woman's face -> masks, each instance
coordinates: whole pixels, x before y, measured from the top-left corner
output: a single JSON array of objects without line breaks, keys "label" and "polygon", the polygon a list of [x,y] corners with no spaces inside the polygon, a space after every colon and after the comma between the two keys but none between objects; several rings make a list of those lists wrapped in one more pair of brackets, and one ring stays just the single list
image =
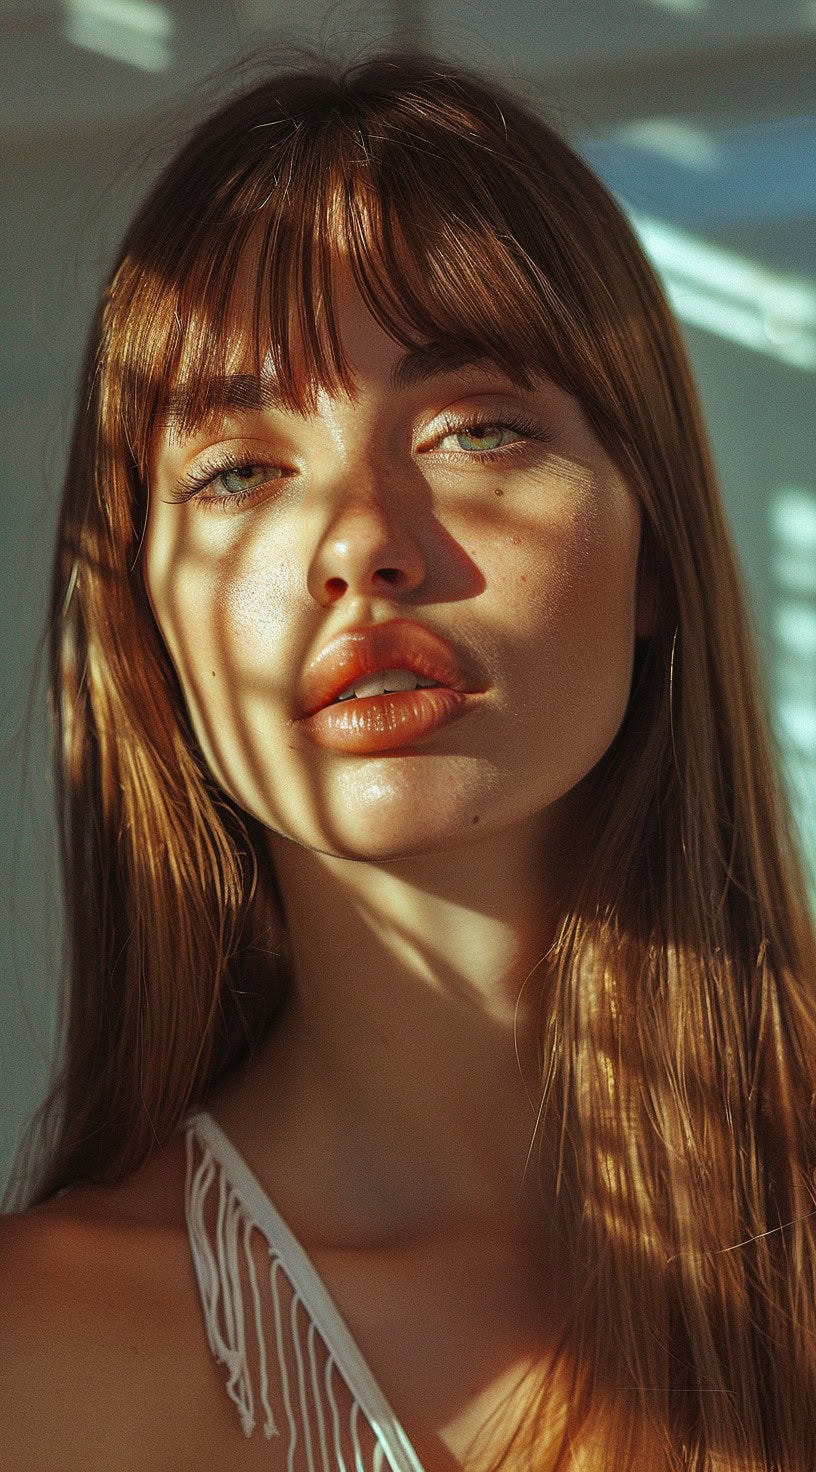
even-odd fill
[{"label": "woman's face", "polygon": [[[219,785],[267,827],[306,846],[342,856],[381,859],[448,848],[511,824],[540,822],[598,761],[617,732],[628,700],[637,623],[638,504],[593,434],[577,401],[548,380],[526,391],[490,364],[450,365],[430,378],[396,372],[406,352],[377,325],[346,274],[336,297],[343,345],[356,377],[354,398],[321,392],[314,416],[300,418],[275,403],[273,382],[258,408],[225,407],[223,420],[183,441],[165,430],[155,449],[144,557],[149,600],[180,680],[200,746]],[[311,683],[306,669],[338,635],[398,619],[418,624],[447,640],[469,694],[453,718],[401,746],[349,750],[323,744],[301,720]],[[354,703],[340,702],[333,717],[348,722]]]}]

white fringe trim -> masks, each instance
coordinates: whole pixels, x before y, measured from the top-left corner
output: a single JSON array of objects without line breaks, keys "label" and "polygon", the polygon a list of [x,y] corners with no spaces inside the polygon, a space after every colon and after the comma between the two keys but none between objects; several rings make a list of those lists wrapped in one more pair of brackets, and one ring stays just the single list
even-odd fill
[{"label": "white fringe trim", "polygon": [[[193,1130],[188,1130],[186,1138],[187,1179],[185,1203],[190,1244],[203,1307],[208,1344],[216,1360],[228,1369],[227,1392],[237,1407],[245,1436],[250,1436],[255,1428],[255,1403],[247,1359],[245,1325],[238,1256],[238,1234],[243,1227],[243,1249],[253,1298],[254,1318],[260,1361],[260,1399],[264,1414],[263,1432],[267,1438],[280,1434],[269,1405],[266,1354],[259,1291],[250,1244],[253,1223],[204,1142],[198,1141],[203,1157],[195,1168]],[[205,1226],[204,1213],[207,1196],[216,1174],[218,1178],[218,1205],[214,1254]],[[272,1289],[277,1315],[279,1311],[273,1266]],[[280,1354],[282,1378],[286,1369]]]},{"label": "white fringe trim", "polygon": [[[288,1273],[281,1256],[267,1237],[273,1332],[265,1333],[261,1297],[251,1245],[252,1233],[257,1225],[205,1138],[193,1126],[186,1130],[186,1174],[185,1207],[190,1245],[203,1310],[208,1344],[217,1362],[227,1367],[227,1392],[237,1409],[245,1436],[250,1437],[256,1426],[256,1404],[265,1438],[282,1435],[269,1403],[268,1355],[277,1359],[277,1382],[288,1429],[287,1472],[295,1472],[295,1461],[308,1472],[386,1472],[387,1468],[421,1469],[412,1448],[395,1459],[382,1442],[378,1427],[362,1407],[305,1302]],[[253,1390],[247,1350],[248,1325],[257,1343],[259,1385]],[[210,1191],[217,1182],[214,1244],[205,1225],[205,1211]],[[341,1412],[332,1379],[339,1380],[352,1401],[348,1413]],[[362,1426],[370,1429],[375,1443],[367,1468],[361,1435]],[[251,1311],[247,1313],[241,1275],[242,1259],[250,1287]],[[318,1339],[327,1357],[320,1375]],[[283,1307],[282,1285],[291,1299],[288,1314]],[[353,1466],[343,1456],[344,1432],[348,1454]]]}]

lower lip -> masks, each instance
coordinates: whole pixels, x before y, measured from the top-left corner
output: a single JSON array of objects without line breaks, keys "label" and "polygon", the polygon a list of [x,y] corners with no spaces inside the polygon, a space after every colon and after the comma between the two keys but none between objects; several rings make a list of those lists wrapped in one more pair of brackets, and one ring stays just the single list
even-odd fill
[{"label": "lower lip", "polygon": [[297,722],[307,736],[319,746],[342,752],[364,754],[391,750],[412,744],[466,713],[471,702],[468,694],[445,687],[432,687],[336,702]]}]

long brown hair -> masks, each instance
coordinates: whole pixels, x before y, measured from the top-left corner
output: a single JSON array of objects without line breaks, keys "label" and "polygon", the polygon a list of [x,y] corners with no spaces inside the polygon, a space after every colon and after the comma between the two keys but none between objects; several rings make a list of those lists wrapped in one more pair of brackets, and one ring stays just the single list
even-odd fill
[{"label": "long brown hair", "polygon": [[235,359],[229,307],[237,268],[251,255],[257,284],[251,357],[256,371],[268,351],[291,407],[310,408],[319,386],[350,387],[333,314],[332,270],[342,245],[369,310],[401,344],[453,342],[514,372],[546,373],[580,401],[597,436],[642,503],[644,567],[656,587],[656,629],[638,648],[629,708],[613,745],[585,782],[593,827],[554,949],[542,1046],[541,1160],[556,1173],[562,1225],[581,1285],[570,1324],[566,1410],[556,1430],[537,1420],[532,1465],[569,1468],[598,1429],[614,1469],[657,1464],[677,1468],[811,1472],[816,1462],[815,937],[767,729],[740,584],[684,345],[656,278],[619,206],[553,127],[518,100],[470,72],[425,55],[379,54],[344,71],[320,59],[276,69],[197,128],[154,187],[128,232],[92,328],[61,517],[53,585],[51,662],[68,941],[57,1075],[37,1120],[39,1159],[23,1198],[29,1206],[78,1181],[115,1182],[134,1170],[273,1023],[290,978],[287,938],[275,882],[256,825],[217,789],[203,763],[145,594],[140,561],[151,441],[179,382],[184,382],[183,419],[206,416],[211,386]]}]

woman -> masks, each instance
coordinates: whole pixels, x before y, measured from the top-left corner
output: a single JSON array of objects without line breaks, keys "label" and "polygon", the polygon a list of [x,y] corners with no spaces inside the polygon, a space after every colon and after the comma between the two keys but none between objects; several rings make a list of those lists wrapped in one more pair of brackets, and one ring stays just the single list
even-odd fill
[{"label": "woman", "polygon": [[447,62],[390,54],[340,73],[320,62],[276,71],[200,126],[161,177],[130,229],[92,329],[60,528],[53,597],[53,681],[70,950],[61,1071],[44,1112],[39,1162],[3,1229],[4,1424],[13,1467],[463,1468],[811,1470],[816,1460],[816,1353],[813,927],[771,759],[737,575],[683,344],[654,276],[617,204],[557,134],[510,95]]}]

